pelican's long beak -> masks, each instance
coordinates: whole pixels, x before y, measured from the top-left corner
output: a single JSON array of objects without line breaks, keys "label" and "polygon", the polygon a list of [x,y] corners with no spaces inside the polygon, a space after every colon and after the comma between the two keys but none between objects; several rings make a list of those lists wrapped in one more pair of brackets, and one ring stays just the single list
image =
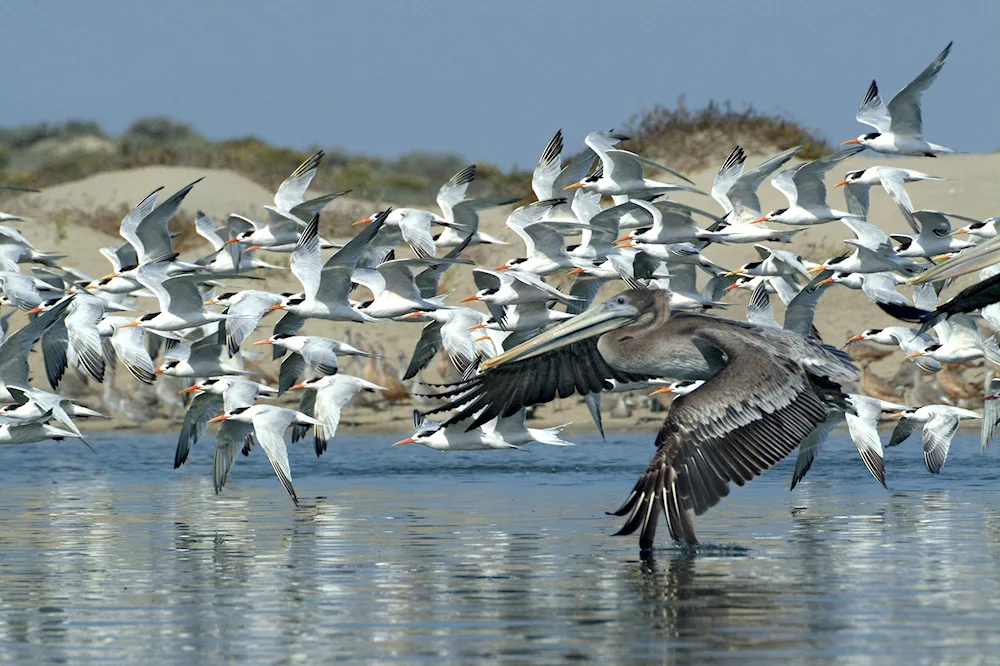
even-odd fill
[{"label": "pelican's long beak", "polygon": [[463,303],[467,302],[478,301],[479,299],[478,294],[470,296],[460,299],[459,303]]},{"label": "pelican's long beak", "polygon": [[352,226],[355,226],[368,224],[372,222],[373,218],[369,216],[369,217],[364,218],[354,222]]},{"label": "pelican's long beak", "polygon": [[829,269],[828,265],[824,264],[820,264],[820,265],[807,269],[807,274],[813,274],[821,272]]},{"label": "pelican's long beak", "polygon": [[945,253],[937,255],[931,258],[935,261],[944,261],[949,259],[953,257],[957,253],[948,252],[950,253]]},{"label": "pelican's long beak", "polygon": [[209,419],[208,423],[212,423],[217,422],[228,420],[230,418],[227,414],[222,414],[217,416],[210,419]]},{"label": "pelican's long beak", "polygon": [[834,185],[834,187],[840,187],[849,184],[849,180],[842,180]]},{"label": "pelican's long beak", "polygon": [[561,348],[586,338],[603,334],[635,321],[640,315],[634,311],[628,312],[616,308],[612,301],[606,301],[599,306],[589,309],[508,351],[481,364],[481,368],[485,369],[502,364],[531,358],[555,349]]},{"label": "pelican's long beak", "polygon": [[865,340],[865,335],[855,335],[846,340],[845,346],[857,342]]},{"label": "pelican's long beak", "polygon": [[397,446],[406,444],[413,443],[417,440],[411,437],[408,437],[393,444],[392,446]]},{"label": "pelican's long beak", "polygon": [[919,351],[908,354],[904,358],[904,360],[906,360],[920,356],[924,356],[924,352],[920,351]]},{"label": "pelican's long beak", "polygon": [[861,143],[860,139],[855,138],[842,142],[842,145],[860,145]]},{"label": "pelican's long beak", "polygon": [[199,384],[195,384],[195,385],[185,388],[179,392],[183,394],[188,393],[192,393],[202,389],[203,387]]},{"label": "pelican's long beak", "polygon": [[266,311],[272,311],[276,310],[283,309],[285,308],[284,304],[278,304],[270,306],[269,307],[264,310]]},{"label": "pelican's long beak", "polygon": [[582,182],[578,182],[564,187],[564,190],[570,190],[577,189],[583,187],[583,183]]},{"label": "pelican's long beak", "polygon": [[910,279],[909,284],[918,284],[933,281],[938,281],[960,276],[983,268],[997,262],[1000,251],[1000,235],[970,249],[965,250],[947,261],[924,272],[918,276]]},{"label": "pelican's long beak", "polygon": [[265,345],[273,344],[273,340],[269,338],[267,339],[262,340],[252,343],[252,346]]},{"label": "pelican's long beak", "polygon": [[724,274],[722,277],[736,277],[745,275],[747,273],[742,269],[737,269]]},{"label": "pelican's long beak", "polygon": [[651,397],[655,395],[669,393],[673,392],[673,388],[669,386],[666,386],[650,393],[649,396]]},{"label": "pelican's long beak", "polygon": [[122,328],[133,327],[139,326],[139,323],[136,321],[131,321],[133,322],[129,322],[122,324],[119,325],[118,328]]},{"label": "pelican's long beak", "polygon": [[750,224],[757,224],[767,222],[768,220],[767,216],[763,216],[759,218],[750,222]]}]

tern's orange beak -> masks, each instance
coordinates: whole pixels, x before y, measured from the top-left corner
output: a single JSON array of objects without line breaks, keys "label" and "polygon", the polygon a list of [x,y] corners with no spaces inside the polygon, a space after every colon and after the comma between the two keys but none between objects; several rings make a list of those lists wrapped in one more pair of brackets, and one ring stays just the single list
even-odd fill
[{"label": "tern's orange beak", "polygon": [[826,264],[821,264],[809,269],[807,269],[807,273],[812,274],[820,272],[829,268]]},{"label": "tern's orange beak", "polygon": [[363,225],[371,223],[373,220],[373,218],[369,216],[369,217],[364,218],[353,223],[353,226]]},{"label": "tern's orange beak", "polygon": [[306,384],[304,383],[300,383],[292,386],[287,390],[300,390],[306,388]]},{"label": "tern's orange beak", "polygon": [[616,242],[614,246],[616,249],[631,248],[635,248],[635,243],[631,240],[627,240],[629,241]]},{"label": "tern's orange beak", "polygon": [[392,446],[397,446],[406,444],[413,443],[417,440],[411,437],[408,437],[393,444]]},{"label": "tern's orange beak", "polygon": [[767,222],[768,220],[767,216],[764,216],[750,222],[750,224],[757,224]]},{"label": "tern's orange beak", "polygon": [[415,311],[410,313],[406,314],[401,317],[403,319],[410,319],[423,316],[427,313],[423,311]]},{"label": "tern's orange beak", "polygon": [[958,229],[950,233],[949,236],[954,236],[966,234],[970,233],[967,227],[963,227],[963,228]]},{"label": "tern's orange beak", "polygon": [[896,412],[898,413],[887,414],[886,417],[888,419],[900,419],[904,416],[902,412]]},{"label": "tern's orange beak", "polygon": [[257,244],[246,247],[244,250],[246,253],[262,249],[262,245]]},{"label": "tern's orange beak", "polygon": [[263,345],[273,344],[273,341],[269,338],[267,339],[262,340],[252,343],[252,346]]},{"label": "tern's orange beak", "polygon": [[132,321],[134,322],[129,322],[122,324],[119,325],[118,328],[122,328],[133,327],[139,326],[139,323],[136,321]]},{"label": "tern's orange beak", "polygon": [[925,354],[921,351],[917,351],[919,352],[914,352],[905,356],[904,359],[905,360],[924,355]]},{"label": "tern's orange beak", "polygon": [[224,245],[227,245],[240,242],[240,238],[233,238],[226,241],[225,241]]},{"label": "tern's orange beak", "polygon": [[40,305],[25,312],[26,315],[36,314],[41,312],[45,309],[44,306]]},{"label": "tern's orange beak", "polygon": [[106,275],[101,278],[101,280],[110,280],[121,276],[122,275],[118,272],[114,272]]},{"label": "tern's orange beak", "polygon": [[842,180],[834,185],[834,187],[840,187],[849,184],[849,180]]},{"label": "tern's orange beak", "polygon": [[944,261],[953,257],[957,253],[945,253],[943,254],[937,255],[931,258],[935,261]]},{"label": "tern's orange beak", "polygon": [[508,270],[509,268],[510,267],[505,264],[503,265],[495,266],[493,270],[497,271]]},{"label": "tern's orange beak", "polygon": [[153,374],[155,375],[164,374],[165,371],[161,368],[158,368],[154,370]]},{"label": "tern's orange beak", "polygon": [[848,344],[860,341],[865,340],[865,336],[858,334],[860,335],[855,335],[849,338],[846,342]]},{"label": "tern's orange beak", "polygon": [[481,342],[486,341],[491,339],[489,335],[484,335],[482,336],[474,339],[473,342]]},{"label": "tern's orange beak", "polygon": [[856,139],[852,139],[842,142],[842,145],[858,145],[862,143],[859,139],[855,138]]},{"label": "tern's orange beak", "polygon": [[673,392],[673,388],[669,386],[666,386],[650,393],[650,397],[655,395],[669,393]]},{"label": "tern's orange beak", "polygon": [[564,190],[570,190],[577,189],[583,187],[583,183],[582,182],[578,182],[564,187]]},{"label": "tern's orange beak", "polygon": [[835,282],[835,279],[832,277],[826,279],[819,282],[818,285],[820,285],[831,284]]},{"label": "tern's orange beak", "polygon": [[221,414],[211,419],[209,419],[208,423],[212,423],[217,422],[228,420],[230,418],[229,416],[225,414]]},{"label": "tern's orange beak", "polygon": [[275,304],[265,309],[265,311],[273,311],[283,309],[286,307],[282,304]]},{"label": "tern's orange beak", "polygon": [[578,267],[568,270],[567,273],[569,275],[576,275],[585,273],[587,271],[583,268]]},{"label": "tern's orange beak", "polygon": [[470,296],[460,299],[459,303],[470,302],[479,300],[479,298],[478,294]]},{"label": "tern's orange beak", "polygon": [[215,299],[211,299],[204,302],[203,305],[207,306],[210,305],[218,305],[217,301]]},{"label": "tern's orange beak", "polygon": [[723,289],[724,292],[729,291],[734,289],[738,289],[739,285],[735,283],[733,284],[728,286]]},{"label": "tern's orange beak", "polygon": [[468,330],[471,331],[476,330],[483,329],[486,327],[484,323],[478,323],[478,324],[468,327],[467,331]]},{"label": "tern's orange beak", "polygon": [[632,239],[631,233],[629,233],[617,239],[616,239],[615,243],[619,243],[628,241]]},{"label": "tern's orange beak", "polygon": [[185,388],[179,392],[183,394],[188,393],[192,393],[202,389],[203,387],[199,384],[195,384],[195,385]]},{"label": "tern's orange beak", "polygon": [[734,277],[743,276],[746,272],[742,269],[737,269],[724,274],[723,273],[723,277]]}]

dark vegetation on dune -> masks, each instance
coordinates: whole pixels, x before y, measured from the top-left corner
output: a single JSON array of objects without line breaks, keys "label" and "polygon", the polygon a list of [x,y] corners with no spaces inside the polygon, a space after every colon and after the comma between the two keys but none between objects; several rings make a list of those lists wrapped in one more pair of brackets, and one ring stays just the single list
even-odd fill
[{"label": "dark vegetation on dune", "polygon": [[[213,140],[201,136],[191,125],[166,118],[150,117],[137,120],[119,137],[108,136],[96,122],[74,120],[59,124],[44,123],[0,129],[0,181],[7,185],[40,188],[105,171],[155,165],[169,165],[232,169],[272,190],[316,148],[300,149],[273,146],[255,137]],[[660,106],[632,117],[624,131],[634,138],[623,147],[666,162],[678,168],[692,170],[720,162],[737,142],[753,153],[804,145],[801,157],[812,158],[829,151],[829,145],[814,132],[781,115],[769,115],[748,107],[739,112],[728,103],[711,102],[701,109],[689,109],[681,98],[674,109]],[[414,152],[389,159],[345,152],[339,148],[327,148],[323,167],[318,173],[312,187],[324,191],[351,189],[356,197],[405,204],[431,204],[440,185],[467,165],[467,159],[457,154]],[[504,171],[480,160],[476,191],[477,196],[530,196],[530,171]]]}]

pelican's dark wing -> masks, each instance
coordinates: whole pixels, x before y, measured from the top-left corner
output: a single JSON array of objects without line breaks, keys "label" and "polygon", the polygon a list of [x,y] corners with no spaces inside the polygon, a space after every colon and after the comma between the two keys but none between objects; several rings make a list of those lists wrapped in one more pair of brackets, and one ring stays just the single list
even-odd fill
[{"label": "pelican's dark wing", "polygon": [[597,348],[598,337],[593,337],[523,360],[495,366],[468,380],[452,385],[453,389],[442,396],[455,398],[449,403],[424,414],[431,414],[456,409],[457,413],[444,422],[442,427],[470,419],[469,431],[499,416],[510,416],[525,407],[550,401],[556,397],[564,398],[576,393],[583,395],[610,389],[610,378],[622,382],[644,381],[652,376],[627,373],[612,368],[601,356]]},{"label": "pelican's dark wing", "polygon": [[741,486],[781,460],[827,418],[827,408],[796,364],[781,359],[735,334],[706,329],[695,336],[695,343],[723,353],[727,359],[725,367],[694,392],[675,399],[657,436],[657,451],[625,502],[614,514],[630,516],[618,534],[631,534],[640,528],[640,547],[644,550],[651,548],[659,515],[665,513],[670,534],[674,540],[696,543],[691,511],[699,516],[729,493],[730,481]]}]

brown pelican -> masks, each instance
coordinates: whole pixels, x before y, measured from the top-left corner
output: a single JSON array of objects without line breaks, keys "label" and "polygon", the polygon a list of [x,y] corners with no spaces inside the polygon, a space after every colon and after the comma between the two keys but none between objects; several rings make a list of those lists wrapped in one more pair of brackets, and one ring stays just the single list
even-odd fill
[{"label": "brown pelican", "polygon": [[827,419],[829,407],[847,408],[838,380],[854,379],[856,370],[847,354],[794,332],[699,314],[670,314],[668,293],[661,290],[634,289],[625,291],[505,353],[481,364],[482,373],[461,383],[448,394],[454,401],[428,413],[458,409],[445,426],[468,419],[470,429],[528,406],[578,392],[585,395],[610,388],[610,381],[629,382],[669,376],[678,380],[705,380],[697,390],[673,400],[656,439],[657,451],[623,505],[612,514],[630,516],[618,534],[630,534],[640,529],[640,548],[645,551],[652,546],[659,513],[664,512],[672,539],[696,543],[692,514],[700,515],[729,493],[730,481],[741,486],[785,457]]}]

